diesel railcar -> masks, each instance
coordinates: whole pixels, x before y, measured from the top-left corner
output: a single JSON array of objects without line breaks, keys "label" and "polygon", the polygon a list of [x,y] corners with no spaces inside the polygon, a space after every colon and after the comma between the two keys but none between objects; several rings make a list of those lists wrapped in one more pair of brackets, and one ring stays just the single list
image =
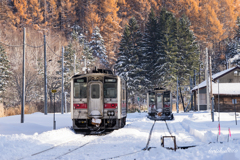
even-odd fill
[{"label": "diesel railcar", "polygon": [[76,75],[72,77],[71,82],[71,114],[73,129],[79,131],[85,131],[87,130],[92,131],[96,131],[113,130],[118,129],[124,127],[126,123],[127,111],[126,83],[123,79],[118,76],[113,74],[111,70],[95,69],[91,73]]},{"label": "diesel railcar", "polygon": [[156,88],[153,90],[148,92],[147,95],[148,116],[148,118],[155,120],[170,120],[174,119],[172,112],[172,97],[171,92],[166,90],[167,89],[161,88]]}]

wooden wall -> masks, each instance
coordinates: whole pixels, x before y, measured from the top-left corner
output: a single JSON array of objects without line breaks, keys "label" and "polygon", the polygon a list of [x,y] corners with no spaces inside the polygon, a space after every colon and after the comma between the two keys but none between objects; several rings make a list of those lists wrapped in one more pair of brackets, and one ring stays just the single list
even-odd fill
[{"label": "wooden wall", "polygon": [[[236,110],[238,112],[240,112],[240,96],[225,96],[221,95],[220,97],[219,95],[219,111],[222,112],[235,112],[234,105],[232,102],[232,99],[237,99],[237,104],[235,104]],[[218,112],[218,96],[216,95],[214,96],[215,100],[214,98],[215,105],[214,106],[215,112]]]}]

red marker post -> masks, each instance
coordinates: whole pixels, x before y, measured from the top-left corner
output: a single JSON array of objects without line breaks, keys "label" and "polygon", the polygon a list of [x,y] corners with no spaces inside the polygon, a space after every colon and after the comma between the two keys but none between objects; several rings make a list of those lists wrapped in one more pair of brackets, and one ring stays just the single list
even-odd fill
[{"label": "red marker post", "polygon": [[231,138],[231,132],[229,127],[229,135]]},{"label": "red marker post", "polygon": [[228,139],[228,143],[229,141],[229,137],[231,137],[231,133],[230,128],[228,128],[229,132]]},{"label": "red marker post", "polygon": [[218,126],[219,130],[219,136],[220,134],[220,122]]}]

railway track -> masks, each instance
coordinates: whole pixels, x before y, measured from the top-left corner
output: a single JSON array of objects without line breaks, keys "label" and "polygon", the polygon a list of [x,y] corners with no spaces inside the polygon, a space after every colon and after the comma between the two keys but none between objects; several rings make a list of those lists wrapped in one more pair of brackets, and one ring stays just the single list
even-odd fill
[{"label": "railway track", "polygon": [[[66,147],[65,152],[62,152],[62,154],[55,157],[56,156],[53,156],[49,159],[59,159],[64,156],[81,148],[87,145],[92,142],[92,141],[96,139],[96,137],[100,136],[104,136],[111,133],[113,131],[105,131],[107,132],[102,132],[98,134],[97,133],[93,134],[92,134],[89,132],[77,132],[77,134],[82,134],[83,136],[83,137],[71,139],[67,141],[53,146],[40,151],[24,157],[18,159],[16,160],[21,160],[34,159],[32,158],[37,159],[37,156],[40,155],[45,154],[50,151],[55,150],[61,147],[67,146],[69,144],[70,144],[69,146],[70,146],[74,143],[82,143],[82,144],[80,145],[75,145],[78,147],[70,147]],[[86,137],[92,137],[94,138],[89,138],[90,140],[84,143],[83,143],[82,142],[82,139]],[[66,151],[67,149],[67,153]]]},{"label": "railway track", "polygon": [[[41,159],[37,157],[39,155],[43,156],[43,154],[50,159],[60,159],[65,156],[79,149],[84,147],[89,144],[94,140],[97,139],[95,135],[84,134],[84,136],[79,138],[72,139],[68,141],[62,143],[35,153],[32,154],[28,156],[20,158],[17,160],[36,159]],[[149,147],[149,146],[151,139],[152,134],[156,123],[156,121],[153,122],[155,123],[153,123],[149,133],[148,138],[146,145],[143,149],[136,151],[120,155],[107,158],[101,160],[120,158],[121,157],[122,157],[134,154],[145,151],[149,151],[152,148],[157,148],[155,147]],[[89,138],[89,140],[87,140],[87,142],[82,143],[82,139],[86,137],[95,137],[95,138]],[[166,127],[168,131],[169,134],[172,135],[169,129],[167,122],[165,120]],[[60,153],[58,152],[63,153],[56,156],[56,153]],[[105,134],[101,134],[98,136],[107,135]],[[75,147],[69,147],[72,146],[75,145]],[[63,152],[62,150],[58,148],[62,148]],[[81,143],[80,145],[78,144]]]},{"label": "railway track", "polygon": [[[86,133],[84,136],[79,138],[75,138],[59,144],[53,146],[32,154],[31,155],[20,158],[18,160],[36,159],[38,159],[38,155],[42,155],[41,156],[45,153],[49,160],[50,159],[58,159],[64,156],[81,148],[87,145],[92,142],[92,141],[96,139],[96,137],[94,138],[88,138],[91,139],[84,143],[82,143],[82,139],[86,137],[87,135]],[[49,152],[54,152],[54,150],[61,150],[60,147],[64,148],[62,154],[57,156],[53,156],[55,155]],[[73,145],[74,143],[76,147],[69,147]],[[77,144],[80,143],[80,145]],[[58,153],[57,151],[56,153]],[[41,159],[40,157],[39,159]],[[50,156],[47,156],[48,155]]]},{"label": "railway track", "polygon": [[155,147],[149,147],[149,146],[151,139],[151,138],[153,131],[156,121],[153,122],[155,123],[153,123],[149,133],[148,138],[146,145],[143,149],[136,151],[125,154],[120,155],[107,158],[103,159],[100,160],[105,160],[118,158],[123,157],[134,154],[145,151],[148,151],[152,148],[157,148]]}]

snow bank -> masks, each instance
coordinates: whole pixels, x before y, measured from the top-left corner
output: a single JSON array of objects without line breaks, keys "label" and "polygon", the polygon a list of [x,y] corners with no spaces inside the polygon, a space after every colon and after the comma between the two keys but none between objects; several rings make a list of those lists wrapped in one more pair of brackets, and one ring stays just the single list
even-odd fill
[{"label": "snow bank", "polygon": [[[135,159],[139,160],[160,159],[168,160],[173,159],[181,159],[186,160],[191,159],[195,160],[200,159],[222,160],[229,159],[240,159],[240,130],[239,126],[235,125],[234,114],[230,113],[220,113],[221,134],[219,140],[224,143],[217,143],[218,127],[218,121],[212,122],[210,116],[210,112],[194,112],[190,113],[174,113],[174,121],[167,121],[170,130],[177,140],[177,145],[180,146],[197,145],[197,146],[186,150],[180,149],[175,152],[161,147],[160,136],[170,136],[164,121],[159,121],[155,123],[149,147],[154,147],[148,151],[141,150],[146,146],[148,138],[149,132],[152,126],[153,122],[146,117],[148,113],[134,113],[128,114],[126,125],[123,129],[116,130],[109,134],[104,136],[84,136],[81,134],[75,134],[70,128],[72,122],[70,114],[56,114],[57,130],[53,130],[53,114],[46,115],[39,113],[25,115],[25,121],[22,125],[20,122],[20,116],[13,116],[0,118],[0,160],[19,159],[25,157],[28,159],[52,159],[68,151],[87,143],[87,145],[60,158],[63,159],[81,159],[85,160],[100,159],[106,159],[119,156],[117,159],[131,160]],[[31,154],[53,147],[54,146],[59,146],[53,149],[33,157],[31,157]],[[232,137],[230,137],[230,142],[226,142],[228,135],[228,128],[231,128]],[[171,147],[172,143],[171,139],[165,143]],[[218,114],[215,113],[215,120],[218,119]]]}]

